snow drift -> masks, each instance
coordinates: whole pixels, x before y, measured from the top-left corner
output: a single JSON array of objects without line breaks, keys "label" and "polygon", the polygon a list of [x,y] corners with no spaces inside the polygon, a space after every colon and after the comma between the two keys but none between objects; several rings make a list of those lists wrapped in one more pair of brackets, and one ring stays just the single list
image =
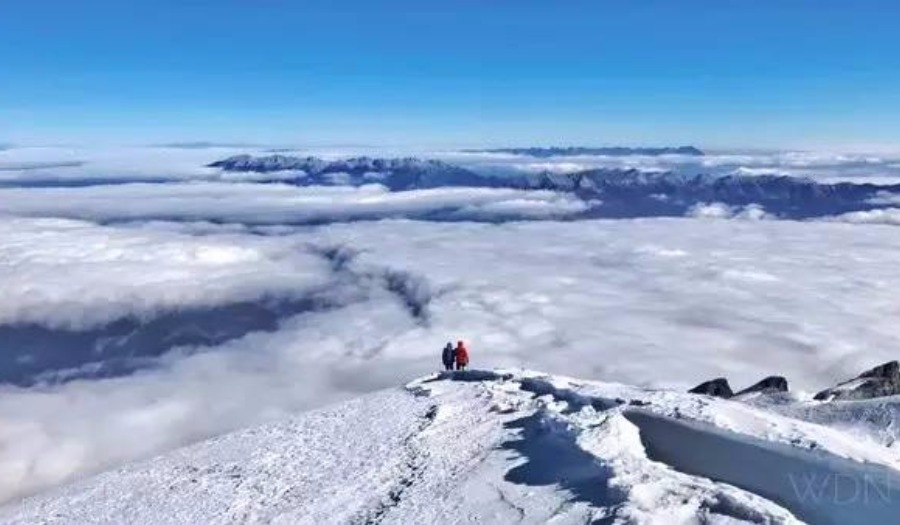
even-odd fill
[{"label": "snow drift", "polygon": [[[790,417],[754,403],[523,372],[472,371],[440,374],[414,381],[406,387],[375,393],[338,405],[213,439],[0,508],[3,523],[347,523],[351,524],[475,522],[490,523],[697,523],[858,524],[891,523],[900,510],[900,457],[893,448],[840,429],[807,421],[834,405],[793,401],[807,417]],[[899,400],[888,398],[878,402],[891,410]]]}]

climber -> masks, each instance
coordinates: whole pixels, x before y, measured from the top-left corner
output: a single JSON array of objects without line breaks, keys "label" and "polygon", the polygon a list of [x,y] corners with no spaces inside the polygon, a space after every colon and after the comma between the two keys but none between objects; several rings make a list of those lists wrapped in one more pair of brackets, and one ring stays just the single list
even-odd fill
[{"label": "climber", "polygon": [[467,349],[461,339],[457,344],[455,351],[456,370],[464,370],[467,366],[469,362],[469,357]]},{"label": "climber", "polygon": [[448,342],[443,349],[442,354],[442,360],[445,370],[449,371],[453,370],[453,366],[456,358],[456,352],[451,342]]}]

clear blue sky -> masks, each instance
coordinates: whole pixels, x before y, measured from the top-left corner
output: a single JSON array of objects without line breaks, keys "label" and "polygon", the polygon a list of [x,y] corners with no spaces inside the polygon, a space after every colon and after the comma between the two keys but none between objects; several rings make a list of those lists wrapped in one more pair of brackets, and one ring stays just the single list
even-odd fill
[{"label": "clear blue sky", "polygon": [[277,143],[410,145],[641,144],[692,143],[709,147],[802,147],[856,145],[900,145],[900,2],[867,0],[547,1],[509,0],[431,1],[143,0],[13,0],[0,4],[0,142],[100,142],[239,141]]}]

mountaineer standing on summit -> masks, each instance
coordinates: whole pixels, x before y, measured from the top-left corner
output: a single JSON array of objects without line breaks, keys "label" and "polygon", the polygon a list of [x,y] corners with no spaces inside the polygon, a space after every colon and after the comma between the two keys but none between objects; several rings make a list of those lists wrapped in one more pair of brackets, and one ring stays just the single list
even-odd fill
[{"label": "mountaineer standing on summit", "polygon": [[442,360],[444,367],[446,371],[452,371],[456,357],[455,350],[452,343],[448,342],[444,348],[442,352]]},{"label": "mountaineer standing on summit", "polygon": [[457,346],[455,350],[456,370],[464,370],[469,362],[469,357],[467,349],[464,344],[462,340],[457,341]]}]

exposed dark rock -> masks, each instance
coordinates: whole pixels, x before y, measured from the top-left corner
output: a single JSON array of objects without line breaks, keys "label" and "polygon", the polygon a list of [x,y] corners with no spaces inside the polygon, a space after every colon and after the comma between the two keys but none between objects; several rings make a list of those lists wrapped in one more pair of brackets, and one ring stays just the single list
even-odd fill
[{"label": "exposed dark rock", "polygon": [[849,400],[868,399],[887,396],[900,395],[900,362],[892,361],[862,373],[857,377],[815,394],[815,400]]},{"label": "exposed dark rock", "polygon": [[764,393],[768,394],[777,393],[784,393],[789,391],[787,379],[781,376],[769,376],[749,387],[742,390],[735,395],[754,393]]},{"label": "exposed dark rock", "polygon": [[726,378],[717,378],[706,382],[704,382],[688,391],[691,393],[708,395],[727,399],[733,397],[734,394]]},{"label": "exposed dark rock", "polygon": [[870,378],[893,379],[900,376],[900,363],[897,361],[891,361],[860,374],[859,378]]}]

